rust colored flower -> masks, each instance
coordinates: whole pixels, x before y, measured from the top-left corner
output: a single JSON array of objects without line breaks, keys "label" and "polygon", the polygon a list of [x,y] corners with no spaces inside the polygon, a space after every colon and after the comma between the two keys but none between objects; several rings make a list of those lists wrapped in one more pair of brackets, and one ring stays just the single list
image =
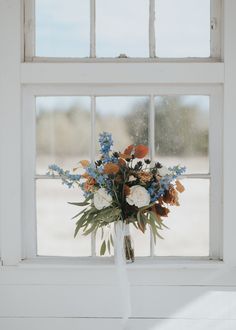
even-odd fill
[{"label": "rust colored flower", "polygon": [[87,160],[81,160],[79,163],[81,164],[83,168],[85,168],[91,163]]},{"label": "rust colored flower", "polygon": [[89,192],[93,192],[94,190],[94,185],[96,184],[96,180],[93,178],[89,176],[87,180],[84,184],[84,189]]},{"label": "rust colored flower", "polygon": [[154,206],[153,204],[152,211],[153,211],[158,215],[162,217],[168,217],[168,213],[171,211],[169,209],[159,204],[155,204]]},{"label": "rust colored flower", "polygon": [[125,166],[126,165],[126,161],[124,159],[120,158],[119,158],[118,162],[120,166]]},{"label": "rust colored flower", "polygon": [[150,173],[143,171],[141,171],[137,173],[138,178],[139,178],[142,183],[146,183],[151,181],[153,175]]},{"label": "rust colored flower", "polygon": [[169,190],[165,192],[164,196],[163,197],[163,201],[167,204],[179,206],[180,204],[179,205],[178,193],[175,189],[173,185],[170,185]]},{"label": "rust colored flower", "polygon": [[128,196],[130,193],[130,187],[128,185],[124,185],[124,192],[125,196]]},{"label": "rust colored flower", "polygon": [[143,145],[139,145],[135,147],[134,155],[135,157],[140,159],[145,157],[148,153],[149,149],[147,146]]},{"label": "rust colored flower", "polygon": [[176,183],[176,190],[181,193],[184,191],[185,191],[185,189],[183,185],[182,186],[181,182],[177,180]]},{"label": "rust colored flower", "polygon": [[131,156],[132,153],[134,149],[134,145],[130,145],[124,150],[123,154],[127,156],[126,157],[127,159],[130,155]]},{"label": "rust colored flower", "polygon": [[105,163],[104,169],[104,173],[107,174],[114,174],[114,175],[118,173],[120,169],[118,165],[113,163],[107,163],[106,165]]}]

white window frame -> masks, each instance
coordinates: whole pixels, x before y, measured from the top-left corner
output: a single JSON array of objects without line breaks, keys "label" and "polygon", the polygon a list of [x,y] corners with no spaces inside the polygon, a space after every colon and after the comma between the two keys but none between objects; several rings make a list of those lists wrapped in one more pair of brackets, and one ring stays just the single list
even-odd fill
[{"label": "white window frame", "polygon": [[[206,269],[212,268],[236,266],[236,257],[234,253],[236,246],[234,235],[236,228],[234,217],[234,187],[236,183],[236,179],[231,173],[236,157],[230,146],[235,137],[235,130],[234,126],[236,115],[232,109],[236,101],[235,89],[236,79],[233,73],[236,69],[235,63],[236,53],[233,41],[236,24],[234,19],[235,1],[231,0],[224,0],[224,15],[228,19],[223,21],[225,33],[224,44],[224,62],[219,62],[216,58],[213,63],[198,61],[178,61],[155,63],[128,63],[119,63],[119,67],[112,63],[24,63],[24,52],[20,49],[21,38],[20,33],[22,25],[23,9],[18,1],[13,1],[13,5],[6,8],[5,2],[0,5],[4,10],[0,12],[0,21],[4,28],[4,34],[0,31],[2,41],[2,50],[1,57],[4,64],[1,68],[1,72],[5,73],[6,80],[0,80],[1,101],[1,116],[0,127],[1,141],[6,142],[0,146],[3,157],[0,164],[1,168],[0,175],[1,183],[0,187],[1,247],[2,266],[26,265],[22,260],[22,212],[26,210],[22,202],[22,188],[25,189],[24,174],[18,160],[23,159],[22,154],[21,105],[22,89],[38,87],[48,88],[49,84],[56,86],[58,93],[65,94],[65,89],[73,90],[77,84],[80,89],[93,86],[98,91],[108,84],[108,88],[128,84],[133,85],[133,89],[137,91],[139,87],[138,81],[152,88],[158,88],[161,83],[165,87],[174,87],[178,89],[181,85],[205,87],[214,85],[224,91],[224,99],[220,98],[218,105],[224,103],[223,120],[220,124],[223,128],[223,174],[222,178],[224,195],[223,200],[223,262],[208,261],[199,263],[183,261],[167,261],[150,267],[172,268],[177,269],[187,267],[186,276],[177,283],[183,283],[186,278],[190,279],[191,269],[198,267]],[[202,276],[200,281],[196,272],[192,279],[193,283],[208,283]],[[161,283],[170,283],[162,277]],[[1,13],[7,13],[8,21]],[[127,72],[127,79],[122,75]],[[4,38],[6,33],[10,38]],[[142,267],[137,264],[134,268]],[[4,173],[11,173],[10,177]],[[65,262],[66,269],[69,263]],[[95,90],[90,90],[95,94]]]},{"label": "white window frame", "polygon": [[155,25],[155,18],[157,14],[155,6],[155,0],[147,0],[149,3],[149,57],[144,58],[126,57],[121,56],[116,58],[106,57],[104,58],[100,57],[96,58],[96,0],[90,0],[90,56],[86,58],[81,58],[77,57],[73,58],[59,57],[40,57],[35,55],[35,0],[23,0],[24,22],[24,58],[26,62],[53,62],[57,61],[62,62],[104,62],[117,62],[126,63],[138,61],[139,62],[177,62],[175,61],[183,62],[190,61],[211,62],[220,61],[223,56],[223,50],[222,43],[223,39],[222,34],[222,16],[223,0],[210,0],[210,56],[200,58],[196,57],[182,58],[167,58],[157,57],[156,52]]},{"label": "white window frame", "polygon": [[[22,116],[23,160],[22,166],[23,172],[23,180],[24,184],[22,193],[23,197],[23,221],[25,249],[24,259],[36,258],[37,254],[36,239],[37,235],[36,228],[36,209],[35,180],[50,179],[45,175],[35,175],[36,166],[35,161],[36,157],[35,150],[36,143],[35,138],[36,134],[35,130],[36,114],[36,96],[91,96],[91,129],[92,133],[91,146],[91,159],[95,153],[95,142],[94,138],[95,126],[95,96],[148,96],[150,100],[149,119],[150,123],[149,128],[151,159],[154,157],[154,125],[153,127],[155,113],[154,108],[154,97],[158,95],[208,95],[210,99],[209,151],[209,173],[204,174],[198,173],[184,175],[185,178],[206,179],[210,179],[210,228],[209,247],[210,253],[209,257],[196,257],[192,259],[206,260],[208,259],[217,260],[222,259],[222,214],[221,201],[222,197],[220,191],[222,191],[222,168],[221,164],[222,154],[222,129],[221,125],[222,103],[222,98],[221,87],[216,85],[196,86],[179,85],[171,86],[139,84],[139,86],[128,85],[112,86],[109,84],[99,87],[95,85],[83,86],[77,84],[73,86],[64,85],[59,88],[55,85],[37,85],[24,87],[23,92],[23,118]],[[151,262],[156,262],[155,259],[173,259],[177,260],[179,257],[172,258],[160,257],[154,256],[154,248],[152,238],[150,241],[150,257],[138,258],[140,260],[146,259],[151,257]],[[93,236],[91,242],[92,257],[96,259],[95,248],[95,239]],[[91,256],[86,259],[91,261]]]}]

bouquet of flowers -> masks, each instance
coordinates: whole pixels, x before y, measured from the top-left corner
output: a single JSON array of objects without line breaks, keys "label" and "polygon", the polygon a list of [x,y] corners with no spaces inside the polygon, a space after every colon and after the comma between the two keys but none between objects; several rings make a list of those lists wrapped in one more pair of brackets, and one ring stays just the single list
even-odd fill
[{"label": "bouquet of flowers", "polygon": [[[179,206],[178,194],[183,192],[184,188],[178,179],[185,171],[185,167],[176,166],[167,168],[158,162],[153,165],[150,159],[145,158],[148,154],[148,147],[144,145],[130,145],[122,152],[112,151],[113,141],[110,133],[105,132],[100,134],[99,138],[101,158],[93,163],[86,160],[81,160],[80,163],[84,170],[84,174],[76,174],[77,168],[73,169],[73,173],[67,170],[65,171],[55,164],[49,166],[49,175],[59,175],[63,183],[69,187],[77,186],[83,191],[85,199],[83,202],[71,202],[70,204],[85,207],[73,218],[77,220],[74,236],[75,237],[80,230],[86,236],[101,229],[103,238],[104,227],[111,228],[111,224],[116,223],[119,221],[127,225],[131,224],[137,229],[144,233],[148,227],[152,232],[155,244],[157,237],[162,238],[160,231],[165,227],[164,222],[164,218],[168,216],[169,211],[169,205],[174,205]],[[134,261],[134,251],[131,242],[130,234],[126,234],[124,238],[125,255],[127,260]],[[110,252],[113,241],[113,231],[102,240],[100,254],[104,255],[106,251]]]}]

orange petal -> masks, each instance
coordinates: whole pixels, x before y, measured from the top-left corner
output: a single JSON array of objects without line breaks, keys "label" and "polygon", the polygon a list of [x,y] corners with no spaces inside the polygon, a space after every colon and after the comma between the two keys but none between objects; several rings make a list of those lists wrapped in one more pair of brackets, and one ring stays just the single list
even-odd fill
[{"label": "orange petal", "polygon": [[126,165],[126,161],[124,159],[120,158],[118,162],[120,163],[118,164],[122,166]]},{"label": "orange petal", "polygon": [[135,147],[135,150],[134,155],[136,158],[140,158],[140,159],[145,157],[148,153],[149,149],[147,146],[143,145],[139,145]]},{"label": "orange petal", "polygon": [[113,163],[107,163],[104,167],[104,173],[107,174],[114,174],[118,173],[120,169],[118,165]]},{"label": "orange petal", "polygon": [[124,150],[124,154],[126,155],[126,159],[128,156],[131,156],[131,154],[134,148],[134,145],[130,145]]},{"label": "orange petal", "polygon": [[128,196],[130,193],[130,187],[127,185],[125,185],[124,188],[124,192],[125,196]]},{"label": "orange petal", "polygon": [[79,163],[81,164],[83,168],[85,168],[91,163],[87,160],[81,160]]},{"label": "orange petal", "polygon": [[184,186],[180,183],[181,182],[177,180],[176,183],[176,190],[181,193],[184,191],[185,191],[185,190]]}]

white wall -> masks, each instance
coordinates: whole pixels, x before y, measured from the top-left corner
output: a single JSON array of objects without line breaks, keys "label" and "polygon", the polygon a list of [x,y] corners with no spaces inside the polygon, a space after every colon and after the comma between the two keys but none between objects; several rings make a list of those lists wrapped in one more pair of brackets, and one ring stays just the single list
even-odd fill
[{"label": "white wall", "polygon": [[[90,266],[42,264],[17,263],[20,259],[21,204],[20,191],[20,126],[21,82],[25,83],[32,78],[20,72],[20,0],[0,0],[0,56],[2,60],[0,64],[0,132],[1,142],[0,183],[1,249],[4,265],[0,267],[0,330],[37,330],[46,329],[65,330],[120,329],[121,304],[115,271],[112,266]],[[132,318],[129,323],[130,329],[165,330],[209,329],[220,330],[236,330],[236,266],[235,241],[236,223],[234,215],[234,188],[236,184],[235,168],[236,156],[233,144],[236,137],[236,113],[235,109],[236,99],[236,40],[235,36],[236,26],[236,0],[225,0],[225,65],[221,65],[225,87],[224,130],[224,262],[208,262],[152,265],[148,266],[130,265],[128,271],[131,284]],[[11,147],[11,157],[6,146]]]}]

